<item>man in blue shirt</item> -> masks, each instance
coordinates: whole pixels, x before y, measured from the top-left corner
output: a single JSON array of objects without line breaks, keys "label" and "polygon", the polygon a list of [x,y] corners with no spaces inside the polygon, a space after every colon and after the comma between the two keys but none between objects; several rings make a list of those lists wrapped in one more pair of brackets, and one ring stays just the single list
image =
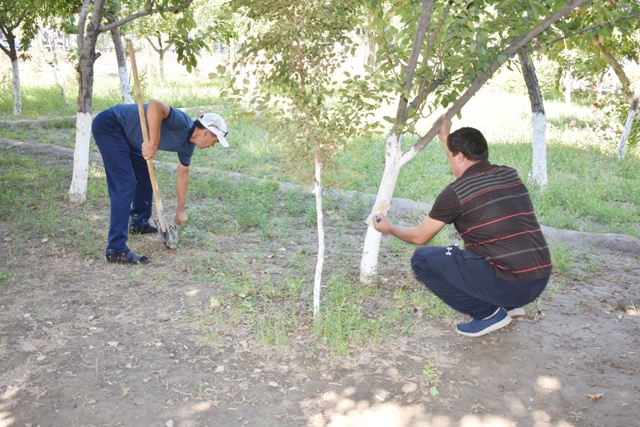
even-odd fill
[{"label": "man in blue shirt", "polygon": [[195,147],[202,149],[212,147],[218,142],[225,147],[229,146],[225,137],[228,133],[226,123],[218,114],[208,113],[195,120],[182,111],[175,109],[160,101],[152,99],[144,106],[149,134],[149,143],[144,145],[137,104],[119,104],[102,112],[95,117],[92,126],[92,133],[101,154],[104,163],[111,206],[110,226],[106,251],[106,258],[109,263],[144,264],[150,262],[149,258],[136,253],[127,246],[129,232],[139,234],[155,233],[158,229],[149,223],[152,211],[152,201],[153,191],[149,176],[147,161],[155,157],[157,150],[176,152],[179,160],[177,173],[176,188],[178,202],[175,217],[176,222],[185,227],[188,219],[186,212],[186,200],[189,177],[189,167]]}]

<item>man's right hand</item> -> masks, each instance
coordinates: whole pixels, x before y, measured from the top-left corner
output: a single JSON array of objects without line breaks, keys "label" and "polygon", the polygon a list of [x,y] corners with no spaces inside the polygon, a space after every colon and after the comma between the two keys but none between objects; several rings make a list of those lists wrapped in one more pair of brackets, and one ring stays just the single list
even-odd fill
[{"label": "man's right hand", "polygon": [[379,212],[374,214],[372,224],[375,229],[380,232],[384,234],[388,234],[390,229],[392,225],[391,221],[383,214]]},{"label": "man's right hand", "polygon": [[188,219],[187,215],[186,210],[177,210],[176,212],[175,219],[176,223],[178,223],[182,228],[186,227]]}]

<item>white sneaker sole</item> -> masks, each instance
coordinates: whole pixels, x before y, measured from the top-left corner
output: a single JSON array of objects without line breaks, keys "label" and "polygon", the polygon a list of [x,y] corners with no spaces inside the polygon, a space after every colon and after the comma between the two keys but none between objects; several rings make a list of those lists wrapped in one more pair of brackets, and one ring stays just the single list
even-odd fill
[{"label": "white sneaker sole", "polygon": [[508,311],[507,312],[512,318],[517,317],[522,317],[526,316],[526,312],[522,307],[518,307]]}]

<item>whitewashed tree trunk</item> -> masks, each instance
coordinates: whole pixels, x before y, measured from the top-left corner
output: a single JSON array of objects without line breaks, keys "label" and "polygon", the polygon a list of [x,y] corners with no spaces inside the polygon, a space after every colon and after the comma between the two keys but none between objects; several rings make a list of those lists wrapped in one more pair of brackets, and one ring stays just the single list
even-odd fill
[{"label": "whitewashed tree trunk", "polygon": [[[382,203],[390,204],[400,171],[403,165],[415,156],[429,141],[424,144],[417,150],[415,145],[403,162],[403,154],[401,145],[402,135],[398,130],[407,122],[409,112],[409,100],[407,96],[403,95],[399,98],[394,127],[387,137],[385,156],[385,168],[372,213],[376,212]],[[421,10],[417,28],[414,36],[411,53],[407,64],[404,70],[404,78],[403,89],[407,94],[412,92],[416,70],[421,56],[421,51],[430,21],[434,0],[425,0]],[[377,275],[377,268],[381,234],[370,225],[367,229],[363,249],[360,268],[360,282],[369,284]]]},{"label": "whitewashed tree trunk", "polygon": [[[372,213],[383,203],[390,204],[403,162],[402,161],[401,135],[392,133],[387,137],[385,167],[383,175]],[[379,250],[381,238],[381,233],[377,231],[369,225],[365,238],[360,268],[360,281],[363,283],[370,283],[377,274],[377,269]]]},{"label": "whitewashed tree trunk", "polygon": [[237,61],[237,52],[238,48],[237,47],[238,43],[236,39],[231,39],[228,41],[226,53],[228,65],[229,69],[234,69]]},{"label": "whitewashed tree trunk", "polygon": [[39,70],[40,74],[44,72],[46,68],[46,60],[45,56],[46,50],[44,43],[44,34],[42,29],[37,32],[35,41],[38,49],[38,55],[40,59],[39,64],[40,69]]},{"label": "whitewashed tree trunk", "polygon": [[532,113],[532,125],[533,129],[532,146],[532,171],[530,177],[530,182],[539,187],[543,192],[547,184],[546,145],[546,128],[547,122],[546,113],[544,109],[544,103],[535,68],[530,55],[522,51],[519,51],[519,59],[521,64],[523,75],[528,91]]},{"label": "whitewashed tree trunk", "polygon": [[86,194],[88,174],[88,166],[92,116],[92,95],[94,72],[93,68],[96,57],[95,46],[97,38],[105,0],[95,0],[92,17],[85,29],[84,24],[88,14],[89,0],[85,0],[80,15],[84,17],[84,23],[81,19],[78,27],[82,29],[78,35],[79,71],[78,109],[76,123],[76,136],[72,182],[70,188],[70,200],[75,203],[84,203],[86,199]]},{"label": "whitewashed tree trunk", "polygon": [[548,182],[547,173],[546,150],[546,135],[547,119],[546,114],[543,110],[542,112],[533,112],[532,115],[533,135],[532,142],[532,163],[531,182],[539,187],[543,191],[544,191]]},{"label": "whitewashed tree trunk", "polygon": [[166,51],[162,49],[159,53],[158,60],[158,76],[161,88],[162,87],[164,87],[166,78],[165,76],[164,57]]},{"label": "whitewashed tree trunk", "polygon": [[633,96],[630,109],[619,144],[618,151],[618,158],[623,159],[625,155],[626,145],[629,134],[630,134],[633,123],[636,116],[640,100],[640,85],[639,83]]},{"label": "whitewashed tree trunk", "polygon": [[13,99],[13,112],[14,116],[21,116],[21,89],[20,80],[19,63],[18,59],[11,61],[12,67],[12,77]]},{"label": "whitewashed tree trunk", "polygon": [[322,164],[316,160],[315,165],[315,173],[314,192],[316,199],[317,227],[318,233],[318,255],[315,274],[314,287],[313,313],[315,318],[319,312],[320,308],[320,294],[323,268],[325,248],[325,241],[323,219],[321,173]]},{"label": "whitewashed tree trunk", "polygon": [[125,64],[125,66],[118,66],[118,72],[120,81],[120,85],[123,103],[127,104],[131,104],[135,103],[135,102],[131,94],[131,89],[129,84],[128,75],[127,69]]},{"label": "whitewashed tree trunk", "polygon": [[571,103],[572,90],[573,82],[572,72],[570,68],[569,68],[565,71],[564,80],[564,92],[565,104],[570,105]]},{"label": "whitewashed tree trunk", "polygon": [[72,183],[70,190],[70,200],[75,203],[82,203],[86,201],[86,193],[88,176],[89,153],[92,118],[91,112],[79,113],[78,111],[76,125],[76,138],[74,152],[74,159]]}]

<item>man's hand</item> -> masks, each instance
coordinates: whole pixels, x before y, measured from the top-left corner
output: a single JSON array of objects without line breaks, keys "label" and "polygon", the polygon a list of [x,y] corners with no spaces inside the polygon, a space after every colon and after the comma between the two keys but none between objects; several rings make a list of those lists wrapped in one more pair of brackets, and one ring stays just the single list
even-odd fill
[{"label": "man's hand", "polygon": [[188,217],[186,211],[187,210],[177,210],[176,212],[175,219],[176,223],[180,224],[182,228],[186,227],[187,221],[188,221]]},{"label": "man's hand", "polygon": [[372,226],[378,231],[385,234],[390,234],[406,242],[421,245],[425,244],[433,238],[445,225],[445,223],[431,218],[427,215],[424,219],[418,226],[412,227],[396,226],[383,214],[378,212],[373,215]]},{"label": "man's hand", "polygon": [[442,115],[441,118],[442,122],[438,136],[442,143],[446,144],[448,136],[449,136],[452,124],[452,122],[445,116],[447,115]]},{"label": "man's hand", "polygon": [[158,147],[150,143],[143,143],[142,146],[142,154],[145,160],[152,160],[155,156],[157,152],[158,148]]},{"label": "man's hand", "polygon": [[374,228],[381,233],[388,234],[390,229],[392,225],[391,221],[383,214],[378,212],[379,213],[374,214],[372,224]]}]

